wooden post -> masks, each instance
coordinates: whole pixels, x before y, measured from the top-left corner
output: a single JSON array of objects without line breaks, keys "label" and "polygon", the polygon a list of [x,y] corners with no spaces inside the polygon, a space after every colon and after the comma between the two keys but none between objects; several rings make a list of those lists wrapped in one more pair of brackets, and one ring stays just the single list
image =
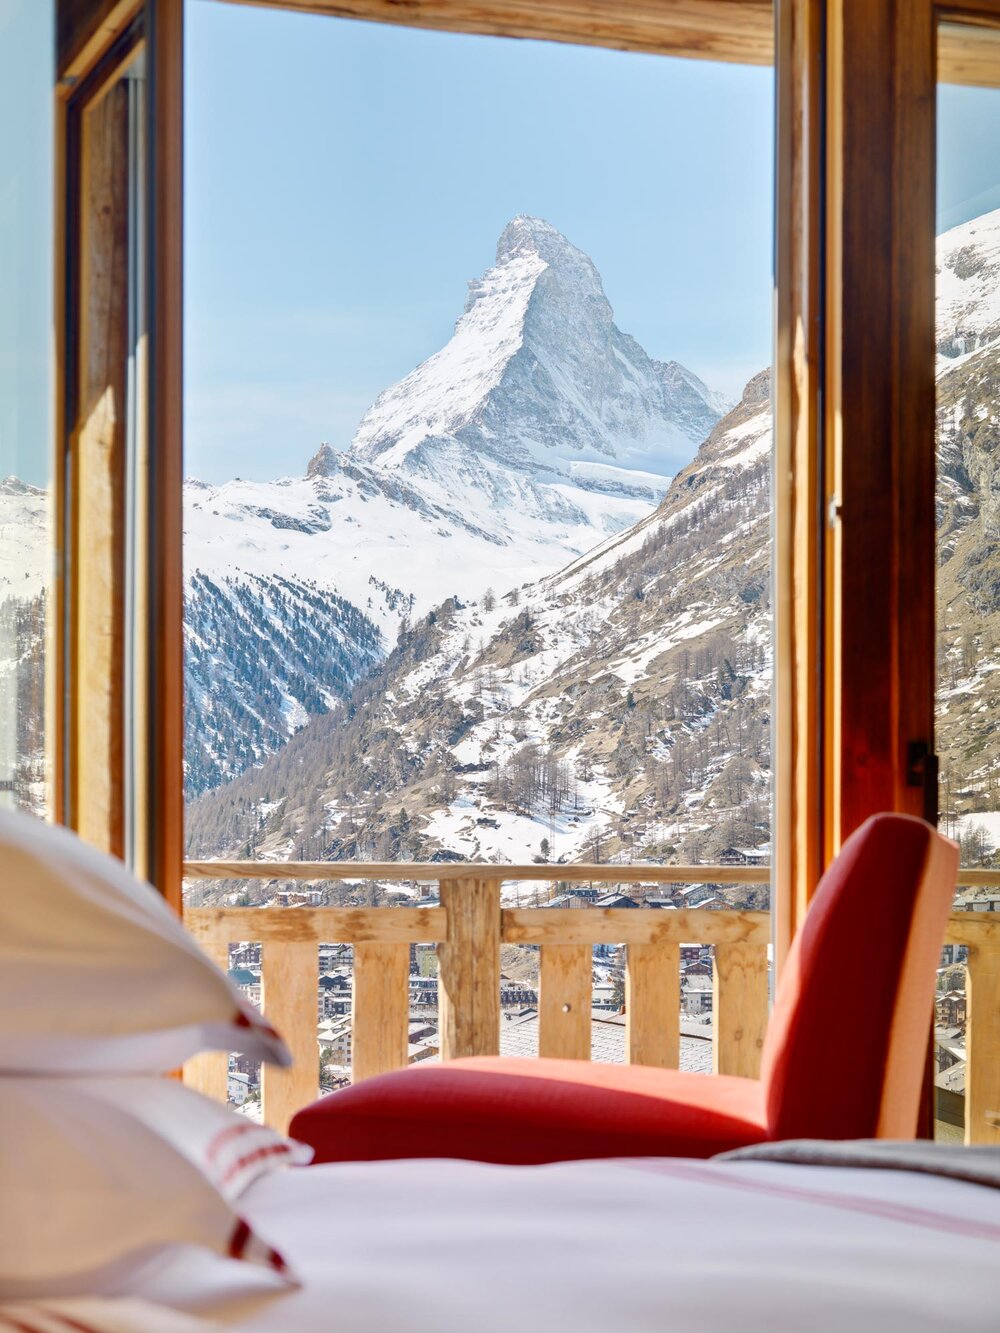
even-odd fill
[{"label": "wooden post", "polygon": [[967,1000],[965,1137],[968,1144],[1000,1144],[1000,1061],[997,1057],[997,1034],[1000,1030],[1000,949],[989,946],[989,936],[984,936],[985,947],[970,944],[968,953]]},{"label": "wooden post", "polygon": [[539,1019],[539,1055],[543,1057],[580,1059],[586,1060],[590,1058],[592,1010],[592,945],[545,944],[541,948]]},{"label": "wooden post", "polygon": [[625,982],[625,1003],[628,1056],[630,1063],[677,1069],[679,1057],[679,944],[672,942],[645,945],[631,944],[627,946]]},{"label": "wooden post", "polygon": [[826,117],[825,317],[824,449],[826,466],[825,636],[827,650],[823,670],[828,852],[876,811],[891,810],[927,816],[936,792],[911,771],[910,746],[919,742],[933,749],[935,657],[935,197],[935,6],[927,1],[872,5],[869,0],[827,0]]},{"label": "wooden post", "polygon": [[318,1003],[318,946],[312,938],[304,941],[292,942],[264,941],[262,957],[262,1007],[269,1021],[284,1038],[293,1056],[293,1065],[288,1070],[264,1065],[261,1078],[264,1123],[284,1134],[294,1113],[316,1098],[318,1091],[317,1007]]},{"label": "wooden post", "polygon": [[[185,1062],[182,1079],[186,1085],[203,1094],[218,1100],[225,1104],[228,1100],[228,1051],[210,1051],[198,1055]],[[216,939],[202,944],[203,951],[226,973],[229,969],[229,944],[225,940]]]},{"label": "wooden post", "polygon": [[713,1018],[715,1033],[713,1052],[713,1069],[715,1073],[735,1075],[751,1078],[759,1078],[761,1054],[768,1018],[768,978],[766,946],[736,943],[714,945],[713,986]]},{"label": "wooden post", "polygon": [[354,1082],[403,1067],[407,1064],[409,944],[360,943],[355,946],[352,1009],[352,1076]]},{"label": "wooden post", "polygon": [[439,972],[439,1012],[441,1055],[445,1059],[476,1055],[494,1055],[499,1053],[500,928],[500,879],[470,877],[440,881],[441,903],[447,914],[446,940],[438,946]]},{"label": "wooden post", "polygon": [[150,880],[176,909],[181,910],[184,825],[183,475],[183,148],[184,0],[148,0],[144,7],[148,56],[148,215],[149,275],[148,512],[147,516],[148,586],[144,609],[147,646],[146,828],[140,831]]},{"label": "wooden post", "polygon": [[821,351],[823,209],[822,205],[824,0],[782,0],[777,6],[777,70],[776,345],[774,378],[773,539],[775,675],[781,686],[773,692],[774,881],[771,900],[775,921],[775,960],[778,973],[822,871],[822,764],[821,693],[822,605],[819,597],[822,529],[816,518],[823,509],[819,409],[823,401]]}]

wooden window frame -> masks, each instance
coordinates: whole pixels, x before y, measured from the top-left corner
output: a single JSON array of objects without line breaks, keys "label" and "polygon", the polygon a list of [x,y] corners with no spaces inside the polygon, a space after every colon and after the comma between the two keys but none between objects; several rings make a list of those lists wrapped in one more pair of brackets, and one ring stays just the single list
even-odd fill
[{"label": "wooden window frame", "polygon": [[73,350],[66,364],[62,404],[67,425],[58,473],[65,488],[65,503],[59,504],[68,568],[85,572],[67,588],[62,610],[66,657],[73,665],[63,696],[63,814],[89,842],[120,856],[124,854],[124,804],[125,736],[123,712],[125,651],[124,585],[126,578],[126,468],[127,372],[130,299],[129,250],[129,88],[123,74],[142,52],[142,32],[133,24],[119,33],[104,56],[73,89],[66,106],[65,143],[68,167],[65,234],[73,239],[65,253],[67,304],[65,344]]},{"label": "wooden window frame", "polygon": [[938,30],[942,21],[1000,28],[1000,0],[897,0],[893,5],[873,6],[866,0],[827,0],[827,148],[825,375],[824,433],[829,443],[824,469],[826,601],[824,646],[824,855],[828,857],[851,830],[876,809],[893,809],[937,819],[937,776],[934,755],[935,630],[935,182],[937,86],[941,82],[1000,86],[1000,66],[969,32]]},{"label": "wooden window frame", "polygon": [[[182,118],[183,0],[60,0],[57,11],[56,166],[56,548],[57,576],[51,634],[51,742],[55,818],[76,827],[90,841],[120,856],[125,852],[126,739],[132,746],[132,863],[179,911],[183,848],[182,731],[183,701],[182,483]],[[89,417],[77,391],[90,328],[80,303],[94,298],[95,286],[79,257],[89,236],[122,226],[123,198],[85,189],[90,166],[81,145],[80,122],[106,79],[116,78],[129,42],[140,27],[146,62],[146,256],[145,277],[147,392],[142,432],[146,466],[144,497],[135,516],[146,557],[134,590],[137,679],[132,702],[133,735],[125,737],[123,515],[121,438],[106,441],[104,484],[86,488],[92,501],[85,516],[79,512],[81,441]],[[104,368],[120,380],[109,388],[121,399],[122,302],[103,306],[112,347]],[[95,558],[90,542],[94,534],[111,534],[112,553]],[[102,615],[102,635],[90,634],[92,607]],[[103,386],[90,384],[91,398]]]}]

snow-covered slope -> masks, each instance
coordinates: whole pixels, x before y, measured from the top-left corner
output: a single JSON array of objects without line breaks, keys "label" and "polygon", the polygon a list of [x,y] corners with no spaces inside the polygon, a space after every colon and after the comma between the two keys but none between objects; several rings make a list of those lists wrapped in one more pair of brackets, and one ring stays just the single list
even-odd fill
[{"label": "snow-covered slope", "polygon": [[305,476],[264,483],[236,480],[214,487],[190,480],[185,487],[185,559],[189,581],[197,572],[219,581],[237,574],[305,580],[333,589],[374,621],[390,645],[402,619],[424,612],[449,595],[475,596],[492,584],[499,591],[556,568],[606,535],[628,526],[657,503],[664,481],[643,472],[631,483],[632,495],[623,497],[617,476],[583,475],[564,485],[539,488],[516,471],[494,470],[497,497],[491,505],[481,493],[482,476],[471,480],[453,472],[447,485],[447,458],[442,450],[440,497],[429,496],[430,486],[421,487],[324,446],[310,462]]},{"label": "snow-covered slope", "polygon": [[[938,590],[937,739],[941,772],[941,817],[949,832],[967,831],[971,814],[994,812],[1000,803],[1000,733],[995,722],[1000,709],[1000,209],[957,227],[938,238],[938,372],[937,413],[938,479]],[[982,847],[965,849],[973,864],[982,857]]]},{"label": "snow-covered slope", "polygon": [[11,476],[0,480],[0,604],[7,598],[28,599],[37,597],[43,588],[51,567],[50,543],[48,529],[50,517],[48,493],[43,489],[23,482]]},{"label": "snow-covered slope", "polygon": [[941,368],[947,370],[947,362],[969,354],[1000,337],[1000,210],[995,210],[949,230],[937,238],[936,315],[938,351],[945,363]]},{"label": "snow-covered slope", "polygon": [[0,760],[0,779],[11,789],[16,804],[41,814],[45,806],[44,667],[46,616],[44,589],[52,563],[49,533],[49,498],[47,492],[10,476],[0,481]]},{"label": "snow-covered slope", "polygon": [[714,430],[656,510],[557,571],[500,597],[448,600],[408,630],[386,662],[357,687],[348,709],[316,720],[260,769],[194,804],[190,821],[191,850],[205,856],[248,844],[256,855],[378,858],[527,860],[540,853],[556,859],[714,856],[732,847],[764,855],[767,845],[770,654],[768,607],[770,424],[768,375],[752,380],[740,405]]}]

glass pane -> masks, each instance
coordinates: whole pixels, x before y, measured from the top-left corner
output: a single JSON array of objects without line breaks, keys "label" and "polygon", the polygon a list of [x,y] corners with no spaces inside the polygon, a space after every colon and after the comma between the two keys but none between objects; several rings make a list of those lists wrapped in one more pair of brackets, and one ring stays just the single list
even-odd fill
[{"label": "glass pane", "polygon": [[11,0],[0,8],[0,247],[0,803],[44,815],[50,810],[45,695],[46,620],[52,595],[51,501],[53,474],[51,350],[52,342],[52,107],[54,34],[52,5],[42,0]]},{"label": "glass pane", "polygon": [[[769,70],[545,43],[456,35],[208,4],[188,8],[185,474],[188,856],[274,862],[273,878],[188,879],[187,906],[433,905],[442,868],[464,861],[526,866],[545,880],[506,875],[502,899],[527,906],[767,907],[770,851],[770,548],[773,75]],[[594,1058],[624,1059],[624,951],[606,944],[594,950],[590,991]],[[538,1049],[538,950],[503,946],[504,1049]],[[322,954],[321,1045],[325,1087],[346,1076],[351,950]],[[711,953],[695,940],[682,957],[685,1067],[710,1065]],[[755,867],[758,881],[720,884],[693,873],[675,883],[580,881],[565,869],[575,863]],[[433,951],[414,947],[410,969],[411,1059],[429,1057],[438,1038],[419,1035],[438,1000]],[[360,869],[348,880],[281,878],[287,860],[428,864],[415,878]],[[249,994],[259,982],[260,943],[244,943],[238,957]]]},{"label": "glass pane", "polygon": [[[1000,891],[989,883],[990,872],[1000,868],[1000,731],[995,723],[1000,699],[1000,388],[1000,85],[1000,34],[968,26],[944,25],[941,31],[942,69],[938,97],[937,383],[938,529],[937,749],[940,759],[939,820],[941,829],[961,843],[963,873],[956,907],[990,913],[1000,908]],[[966,947],[946,945],[939,975],[937,1010],[937,1098],[939,1135],[961,1137],[966,1079]]]},{"label": "glass pane", "polygon": [[145,806],[143,741],[146,691],[141,624],[145,602],[146,420],[144,291],[144,57],[135,28],[124,38],[115,67],[102,67],[91,96],[86,88],[71,104],[68,143],[79,146],[78,197],[80,222],[72,234],[79,266],[72,279],[76,293],[69,309],[78,322],[68,341],[80,352],[68,393],[75,416],[69,434],[67,541],[76,572],[68,597],[73,681],[67,704],[68,751],[73,769],[68,783],[68,818],[83,838],[143,869],[141,835],[146,821],[135,817]]}]

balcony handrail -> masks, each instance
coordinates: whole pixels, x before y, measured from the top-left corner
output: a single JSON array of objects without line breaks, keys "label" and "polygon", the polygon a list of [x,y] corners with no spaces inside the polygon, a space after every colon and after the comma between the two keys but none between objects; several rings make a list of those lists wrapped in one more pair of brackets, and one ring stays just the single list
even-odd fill
[{"label": "balcony handrail", "polygon": [[771,866],[731,865],[696,865],[543,863],[513,864],[470,862],[364,862],[225,860],[191,860],[184,863],[184,878],[199,880],[257,878],[341,881],[358,879],[409,880],[432,882],[444,879],[499,879],[503,881],[540,881],[622,883],[702,883],[765,884],[770,882]]},{"label": "balcony handrail", "polygon": [[[227,860],[191,860],[184,863],[184,877],[191,880],[249,878],[337,881],[359,879],[411,880],[431,882],[444,878],[494,877],[499,874],[503,880],[620,883],[702,883],[765,884],[770,882],[770,864],[748,865],[721,864],[703,865],[614,864],[551,863],[511,864],[476,862],[359,862]],[[957,884],[962,888],[1000,888],[1000,870],[964,866],[959,871]]]}]

